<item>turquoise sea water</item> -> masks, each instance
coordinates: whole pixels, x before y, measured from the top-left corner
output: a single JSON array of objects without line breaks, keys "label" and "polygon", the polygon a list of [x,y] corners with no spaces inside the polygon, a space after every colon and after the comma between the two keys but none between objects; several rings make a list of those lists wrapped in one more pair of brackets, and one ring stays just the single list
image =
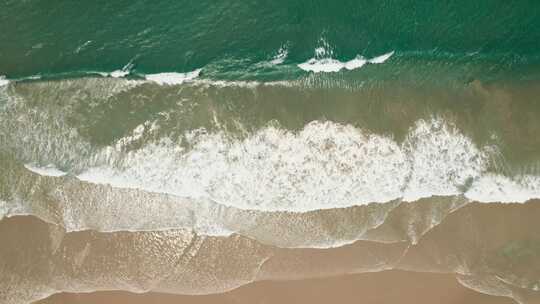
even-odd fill
[{"label": "turquoise sea water", "polygon": [[[540,64],[540,6],[534,1],[470,1],[464,0],[448,2],[432,1],[275,1],[115,1],[19,1],[3,0],[0,6],[0,74],[12,79],[36,75],[63,77],[74,76],[91,71],[109,72],[120,69],[129,64],[133,73],[186,72],[202,68],[202,76],[215,79],[288,79],[302,77],[305,73],[295,65],[312,58],[317,47],[325,46],[332,57],[342,61],[347,61],[359,55],[369,58],[394,51],[392,63],[397,67],[390,72],[368,71],[372,76],[385,78],[397,74],[411,66],[417,66],[418,73],[429,73],[422,64],[440,65],[465,77],[476,78],[503,77],[507,75],[531,78]],[[280,49],[285,50],[283,64],[276,66],[260,65],[276,56]]]}]

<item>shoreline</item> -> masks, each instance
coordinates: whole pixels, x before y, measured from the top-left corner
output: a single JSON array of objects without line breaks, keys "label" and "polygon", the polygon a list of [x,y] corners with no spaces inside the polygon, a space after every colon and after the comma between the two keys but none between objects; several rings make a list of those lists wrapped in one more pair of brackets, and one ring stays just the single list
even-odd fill
[{"label": "shoreline", "polygon": [[153,303],[168,304],[178,303],[193,304],[296,303],[324,304],[329,303],[351,304],[361,302],[367,304],[429,304],[433,303],[444,304],[516,304],[511,298],[482,294],[467,288],[458,283],[452,275],[432,273],[423,273],[393,270],[380,272],[319,278],[288,281],[264,281],[247,284],[231,291],[219,294],[191,296],[183,295],[164,294],[152,292],[138,294],[121,291],[101,291],[86,293],[60,293],[32,303],[36,304],[88,304],[92,303],[109,304],[149,304]]}]

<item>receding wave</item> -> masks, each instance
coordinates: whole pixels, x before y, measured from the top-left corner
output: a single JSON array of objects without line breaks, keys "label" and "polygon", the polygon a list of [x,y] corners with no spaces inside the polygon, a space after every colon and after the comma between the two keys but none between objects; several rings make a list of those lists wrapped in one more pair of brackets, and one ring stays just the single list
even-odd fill
[{"label": "receding wave", "polygon": [[[361,241],[337,248],[325,249],[286,249],[262,244],[255,240],[234,234],[229,236],[205,236],[188,229],[175,229],[160,231],[120,232],[102,232],[90,231],[68,232],[61,227],[44,222],[32,217],[10,217],[0,221],[1,256],[13,266],[0,274],[0,280],[7,283],[1,296],[4,303],[25,303],[43,298],[58,292],[87,292],[99,290],[125,290],[135,292],[160,292],[189,295],[220,293],[255,281],[311,278],[350,273],[358,273],[397,269],[412,271],[447,273],[456,275],[464,285],[480,292],[510,297],[521,303],[534,303],[540,295],[535,291],[538,275],[529,265],[539,258],[535,253],[523,255],[537,247],[538,237],[533,227],[540,212],[538,201],[525,204],[502,205],[488,204],[470,204],[451,213],[438,225],[428,230],[413,246],[407,241],[383,243],[379,242]],[[405,232],[423,221],[404,222],[398,213],[376,229],[371,233],[386,234]],[[32,274],[20,277],[28,272],[26,267],[33,267]]]},{"label": "receding wave", "polygon": [[[62,292],[35,303],[39,304],[81,302],[85,303],[118,304],[128,303],[132,304],[155,303],[169,304],[178,303],[232,304],[265,303],[303,303],[322,304],[334,302],[342,304],[352,304],[357,303],[360,297],[364,303],[394,304],[392,303],[416,304],[422,301],[426,303],[455,304],[456,302],[482,304],[513,304],[517,303],[509,297],[493,296],[477,292],[461,285],[452,274],[431,273],[394,270],[356,274],[347,274],[321,278],[312,278],[296,280],[271,280],[254,282],[224,293],[205,295],[179,295],[150,292],[139,294],[122,291],[99,291],[87,293],[74,293]],[[421,301],[418,296],[418,291],[422,292]],[[392,292],[387,292],[390,287]]]}]

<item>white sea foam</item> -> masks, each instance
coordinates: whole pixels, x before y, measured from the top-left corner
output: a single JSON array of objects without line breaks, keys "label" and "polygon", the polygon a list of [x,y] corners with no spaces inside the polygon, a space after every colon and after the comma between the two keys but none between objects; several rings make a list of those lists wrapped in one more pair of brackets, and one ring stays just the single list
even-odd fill
[{"label": "white sea foam", "polygon": [[224,204],[247,209],[280,210],[306,210],[347,206],[373,201],[388,201],[400,195],[400,186],[404,183],[405,173],[399,168],[404,167],[405,157],[396,143],[384,137],[364,135],[355,128],[336,124],[315,122],[296,134],[272,127],[267,128],[242,141],[231,141],[222,134],[191,134],[194,147],[188,151],[184,151],[170,140],[164,140],[122,157],[122,168],[113,169],[109,166],[93,168],[78,176],[80,179],[99,183],[106,182],[118,187],[141,188],[149,191],[169,193],[189,197],[206,197]]},{"label": "white sea foam", "polygon": [[214,80],[202,78],[200,79],[195,79],[189,83],[196,85],[203,85],[209,87],[217,87],[221,88],[228,87],[235,87],[248,88],[252,89],[261,86],[287,87],[292,87],[297,84],[293,81],[268,81],[264,82],[256,81],[242,81],[220,80]]},{"label": "white sea foam", "polygon": [[110,73],[99,73],[103,76],[106,77],[121,78],[126,76],[130,74],[132,69],[134,65],[131,60],[121,69],[120,70],[116,70]]},{"label": "white sea foam", "polygon": [[391,57],[394,53],[394,51],[387,53],[373,58],[368,60],[369,63],[378,64],[383,63]]},{"label": "white sea foam", "polygon": [[271,64],[275,65],[282,64],[285,60],[287,58],[288,52],[287,48],[285,46],[281,46],[276,55],[274,56],[270,62]]},{"label": "white sea foam", "polygon": [[329,57],[323,58],[320,57],[320,54],[326,54],[321,51],[316,51],[317,57],[312,58],[305,62],[297,65],[300,69],[307,71],[311,71],[316,73],[323,72],[337,72],[343,69],[352,70],[357,69],[369,63],[374,64],[379,64],[384,62],[392,56],[394,52],[391,52],[371,59],[367,59],[359,55],[355,58],[351,60],[343,62]]},{"label": "white sea foam", "polygon": [[267,127],[242,140],[234,140],[221,133],[208,133],[204,130],[197,130],[185,135],[191,149],[184,148],[175,141],[167,138],[146,145],[141,149],[125,153],[116,152],[123,149],[109,147],[102,152],[109,161],[82,172],[78,177],[89,182],[110,184],[117,187],[134,188],[189,197],[207,198],[222,204],[244,209],[302,211],[350,206],[373,202],[384,202],[401,198],[407,201],[414,201],[424,197],[462,194],[471,181],[475,181],[466,193],[467,197],[481,201],[510,201],[521,202],[540,196],[538,178],[528,177],[520,183],[530,185],[518,192],[512,182],[505,183],[499,182],[503,190],[486,195],[484,189],[495,189],[486,180],[490,149],[477,148],[474,143],[455,128],[438,119],[419,120],[401,145],[388,137],[365,133],[351,126],[328,122],[311,122],[301,132],[295,133],[274,127]]},{"label": "white sea foam", "polygon": [[74,53],[77,54],[81,52],[83,50],[89,45],[93,42],[90,40],[87,41],[83,43],[83,44],[79,46],[75,49]]},{"label": "white sea foam", "polygon": [[0,75],[0,87],[4,86],[9,84],[9,80],[5,78],[7,77]]},{"label": "white sea foam", "polygon": [[363,66],[366,62],[366,60],[362,58],[356,58],[350,61],[344,62],[334,59],[330,58],[326,58],[318,59],[312,58],[307,61],[298,65],[302,70],[316,72],[314,73],[323,72],[337,72],[345,68],[346,69],[351,70]]},{"label": "white sea foam", "polygon": [[175,85],[184,83],[184,82],[192,80],[198,77],[202,69],[198,69],[193,71],[185,73],[167,73],[149,74],[145,76],[146,79],[157,83],[161,85]]},{"label": "white sea foam", "polygon": [[469,190],[465,194],[466,197],[472,200],[483,202],[521,202],[536,198],[540,198],[540,177],[528,175],[515,177],[512,179],[504,176],[492,174],[488,174],[483,176],[474,182]]},{"label": "white sea foam", "polygon": [[440,119],[428,121],[420,120],[409,134],[404,142],[403,147],[409,156],[410,172],[409,180],[403,194],[403,198],[408,201],[413,201],[434,195],[455,195],[461,193],[464,185],[470,180],[477,178],[484,172],[488,163],[488,156],[486,152],[478,149],[469,138],[460,133],[457,129],[450,127]]},{"label": "white sea foam", "polygon": [[121,78],[126,76],[129,75],[130,72],[129,71],[121,70],[116,70],[110,73],[109,72],[109,76],[115,78]]},{"label": "white sea foam", "polygon": [[130,71],[116,70],[115,71],[108,73],[110,72],[90,72],[93,74],[97,74],[103,77],[122,78],[130,74]]},{"label": "white sea foam", "polygon": [[9,215],[10,207],[9,209],[10,203],[9,205],[6,201],[0,200],[0,220],[2,220],[5,216]]},{"label": "white sea foam", "polygon": [[153,132],[160,128],[159,127],[156,123],[156,121],[152,122],[147,121],[146,123],[138,125],[132,132],[132,135],[128,136],[126,136],[118,140],[116,144],[116,148],[119,150],[128,145],[142,138],[143,134],[145,131],[149,132]]},{"label": "white sea foam", "polygon": [[283,83],[284,86],[287,83],[284,81],[266,82],[252,81],[240,81],[220,80],[202,79],[196,79],[191,83],[198,85],[203,85],[209,87],[236,87],[249,88],[253,88],[257,87],[261,85],[271,85],[275,83]]},{"label": "white sea foam", "polygon": [[66,172],[64,172],[56,168],[54,165],[50,164],[46,166],[39,166],[32,164],[27,164],[23,165],[29,170],[35,173],[46,176],[53,176],[55,177],[62,176],[66,175]]}]

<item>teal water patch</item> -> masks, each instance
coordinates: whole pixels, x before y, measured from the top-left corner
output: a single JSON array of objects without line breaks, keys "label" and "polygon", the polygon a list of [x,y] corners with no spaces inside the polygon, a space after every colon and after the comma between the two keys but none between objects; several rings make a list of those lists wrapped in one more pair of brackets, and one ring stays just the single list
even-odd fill
[{"label": "teal water patch", "polygon": [[[0,42],[0,73],[10,78],[90,71],[110,72],[121,69],[130,61],[136,73],[147,74],[163,72],[186,72],[206,67],[206,74],[212,77],[235,79],[248,77],[265,79],[296,78],[306,73],[296,66],[315,56],[316,49],[325,45],[334,60],[349,61],[360,55],[370,59],[395,50],[396,55],[414,59],[444,58],[451,64],[473,57],[492,66],[493,70],[516,70],[532,65],[537,67],[540,61],[540,18],[540,6],[531,0],[500,4],[493,1],[455,1],[451,3],[433,3],[414,1],[380,1],[375,4],[364,1],[222,1],[164,1],[158,3],[138,0],[134,1],[94,1],[85,3],[36,1],[6,1],[0,5]],[[263,64],[277,59],[284,66],[275,67]],[[286,49],[286,56],[278,57],[282,49]]]}]

